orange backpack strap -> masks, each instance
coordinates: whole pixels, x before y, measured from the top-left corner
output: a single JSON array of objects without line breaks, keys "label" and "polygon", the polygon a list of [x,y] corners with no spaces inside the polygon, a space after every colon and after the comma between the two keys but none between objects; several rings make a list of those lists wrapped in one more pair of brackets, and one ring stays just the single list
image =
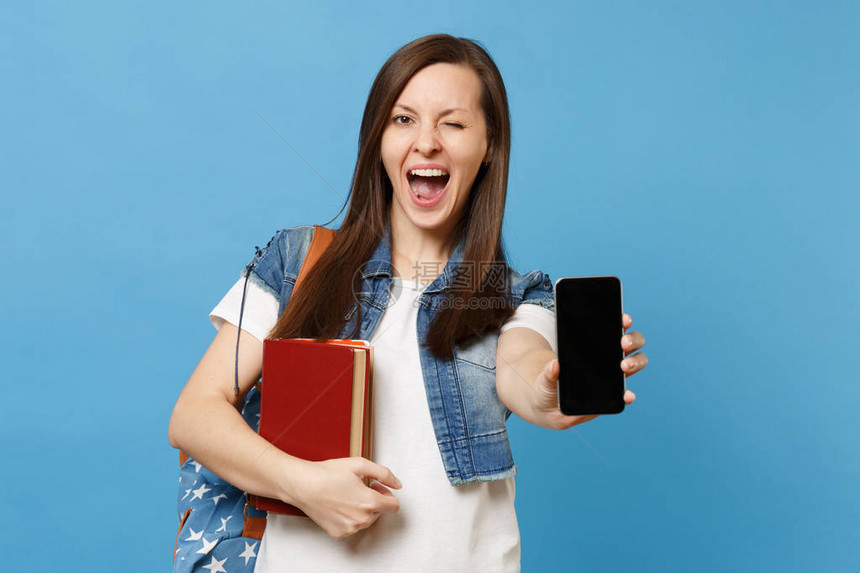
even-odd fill
[{"label": "orange backpack strap", "polygon": [[314,234],[307,254],[304,260],[293,289],[293,293],[298,286],[309,273],[312,268],[332,241],[336,233],[334,229],[325,228],[318,225],[314,225]]},{"label": "orange backpack strap", "polygon": [[[314,224],[314,234],[308,251],[303,262],[295,284],[293,288],[293,294],[302,282],[334,238],[336,231]],[[255,539],[262,539],[266,526],[266,517],[249,515],[248,508],[254,496],[246,495],[246,502],[244,510],[242,536]]]},{"label": "orange backpack strap", "polygon": [[242,537],[244,537],[261,540],[265,531],[267,521],[265,516],[252,516],[248,514],[248,507],[250,502],[246,501],[243,518],[243,524]]}]

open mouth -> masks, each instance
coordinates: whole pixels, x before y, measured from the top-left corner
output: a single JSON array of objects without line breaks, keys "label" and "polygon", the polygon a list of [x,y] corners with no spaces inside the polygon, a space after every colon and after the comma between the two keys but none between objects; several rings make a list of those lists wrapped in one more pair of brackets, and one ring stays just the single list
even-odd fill
[{"label": "open mouth", "polygon": [[412,192],[420,199],[429,200],[439,196],[446,187],[450,178],[450,174],[446,171],[441,169],[412,169],[407,175],[407,179]]}]

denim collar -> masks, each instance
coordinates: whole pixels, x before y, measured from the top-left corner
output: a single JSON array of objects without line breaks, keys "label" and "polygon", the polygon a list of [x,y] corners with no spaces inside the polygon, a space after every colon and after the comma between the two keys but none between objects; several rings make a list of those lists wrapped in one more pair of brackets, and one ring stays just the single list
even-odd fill
[{"label": "denim collar", "polygon": [[[384,233],[376,249],[363,268],[362,275],[363,279],[379,276],[393,278],[393,266],[391,262],[391,248],[390,223],[386,222]],[[447,289],[462,261],[465,250],[465,232],[447,261],[442,273],[424,289],[424,293],[437,293]]]}]

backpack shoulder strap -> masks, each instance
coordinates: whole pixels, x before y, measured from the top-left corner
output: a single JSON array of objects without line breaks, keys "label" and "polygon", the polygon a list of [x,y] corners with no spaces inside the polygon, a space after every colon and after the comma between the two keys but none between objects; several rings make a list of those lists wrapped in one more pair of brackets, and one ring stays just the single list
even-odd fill
[{"label": "backpack shoulder strap", "polygon": [[302,282],[309,273],[312,268],[332,241],[336,233],[336,230],[314,225],[314,232],[308,252],[305,257],[295,284],[293,288],[294,293],[298,286]]},{"label": "backpack shoulder strap", "polygon": [[[334,238],[336,230],[314,225],[314,233],[307,253],[301,267],[295,284],[293,288],[293,294],[304,280]],[[266,516],[253,516],[248,513],[249,505],[255,501],[251,495],[246,495],[246,503],[244,508],[242,537],[257,539],[262,539],[266,526]]]}]

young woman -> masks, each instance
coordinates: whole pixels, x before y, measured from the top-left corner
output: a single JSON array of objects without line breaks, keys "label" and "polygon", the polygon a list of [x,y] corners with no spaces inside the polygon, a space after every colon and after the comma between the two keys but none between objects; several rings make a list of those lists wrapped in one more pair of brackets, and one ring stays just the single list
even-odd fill
[{"label": "young woman", "polygon": [[[507,265],[501,238],[510,151],[509,113],[504,83],[490,56],[473,41],[438,34],[415,40],[392,55],[381,69],[371,89],[364,114],[348,211],[335,239],[294,294],[293,285],[315,229],[311,225],[280,230],[249,266],[241,332],[236,331],[245,280],[238,281],[211,314],[219,330],[177,401],[170,425],[170,442],[233,487],[300,506],[310,518],[269,514],[261,546],[249,545],[243,554],[200,561],[209,571],[230,570],[228,563],[260,571],[519,571],[520,539],[514,504],[515,472],[504,423],[511,413],[545,428],[565,429],[591,418],[562,416],[556,406],[557,364],[554,335],[553,290],[549,276],[536,270],[522,276]],[[374,345],[374,460],[347,458],[312,463],[279,451],[254,432],[236,408],[261,374],[264,337],[364,338]],[[628,377],[646,366],[641,333],[624,334],[620,342],[630,356],[621,364]],[[233,390],[236,336],[241,342],[238,366],[239,394]],[[199,538],[204,556],[208,540],[192,527],[179,537]],[[193,489],[201,501],[218,497],[219,489]]]}]

